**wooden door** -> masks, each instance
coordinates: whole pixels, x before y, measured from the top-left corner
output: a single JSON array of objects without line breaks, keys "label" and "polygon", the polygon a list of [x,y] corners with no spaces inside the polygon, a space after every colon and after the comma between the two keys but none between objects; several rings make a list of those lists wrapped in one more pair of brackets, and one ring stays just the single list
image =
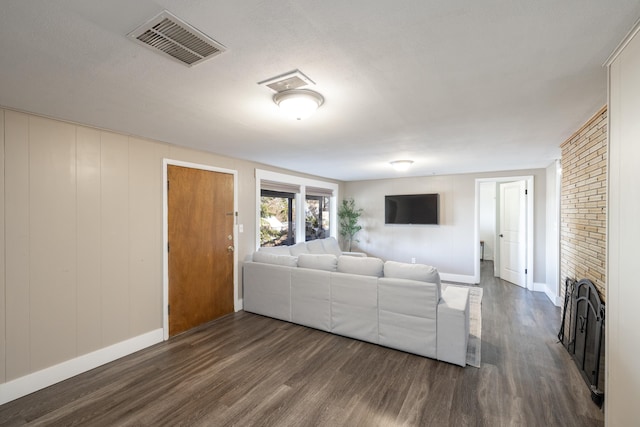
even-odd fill
[{"label": "wooden door", "polygon": [[169,335],[172,336],[232,312],[234,308],[233,276],[234,246],[233,236],[234,214],[234,202],[233,175],[191,168],[169,165],[167,170],[168,180],[168,236],[169,250],[168,254],[169,296]]},{"label": "wooden door", "polygon": [[500,277],[505,280],[520,286],[525,287],[526,280],[525,276],[526,234],[526,207],[525,190],[526,186],[524,181],[518,181],[500,185],[500,209],[499,222],[500,232],[499,236],[500,240]]}]

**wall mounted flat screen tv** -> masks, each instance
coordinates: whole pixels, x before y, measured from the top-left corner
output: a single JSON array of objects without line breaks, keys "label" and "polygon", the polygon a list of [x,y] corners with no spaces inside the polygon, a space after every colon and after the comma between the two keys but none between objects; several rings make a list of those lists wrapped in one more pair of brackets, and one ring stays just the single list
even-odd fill
[{"label": "wall mounted flat screen tv", "polygon": [[389,195],[385,196],[385,224],[439,224],[439,194],[415,194],[411,195]]}]

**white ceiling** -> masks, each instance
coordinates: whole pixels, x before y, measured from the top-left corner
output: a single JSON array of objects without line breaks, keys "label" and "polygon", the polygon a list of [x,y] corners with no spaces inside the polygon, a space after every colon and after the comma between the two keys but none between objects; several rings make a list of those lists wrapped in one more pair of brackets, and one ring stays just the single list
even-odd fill
[{"label": "white ceiling", "polygon": [[[558,146],[606,103],[606,70],[602,65],[640,15],[640,0],[412,0],[394,1],[294,0],[266,1],[156,0],[3,0],[0,9],[0,105],[340,180],[359,180],[400,176],[387,162],[407,157],[416,161],[407,175],[416,176],[547,167],[560,154]],[[227,47],[228,51],[191,69],[128,40],[126,34],[164,9],[168,10]],[[308,120],[294,122],[281,116],[271,99],[273,91],[256,83],[298,68],[317,83],[313,88],[325,97],[325,104]]]}]

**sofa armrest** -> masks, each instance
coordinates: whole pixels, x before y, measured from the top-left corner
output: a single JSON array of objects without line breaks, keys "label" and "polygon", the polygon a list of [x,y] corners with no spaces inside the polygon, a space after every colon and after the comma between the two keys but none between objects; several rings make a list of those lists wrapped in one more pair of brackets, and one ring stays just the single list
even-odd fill
[{"label": "sofa armrest", "polygon": [[466,366],[466,358],[469,329],[469,289],[464,287],[452,286],[447,286],[442,293],[441,299],[438,305],[437,322],[437,359],[462,366]]},{"label": "sofa armrest", "polygon": [[342,255],[360,257],[366,257],[368,256],[364,253],[360,252],[342,252]]}]

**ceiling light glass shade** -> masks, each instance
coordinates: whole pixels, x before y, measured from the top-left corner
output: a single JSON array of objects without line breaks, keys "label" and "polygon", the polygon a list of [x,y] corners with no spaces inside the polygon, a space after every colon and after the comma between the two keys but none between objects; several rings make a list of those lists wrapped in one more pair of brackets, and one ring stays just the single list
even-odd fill
[{"label": "ceiling light glass shade", "polygon": [[280,92],[274,95],[273,100],[280,108],[280,109],[285,115],[294,119],[301,120],[310,116],[315,112],[317,108],[323,104],[324,100],[321,94],[310,90],[300,89],[293,89]]},{"label": "ceiling light glass shade", "polygon": [[395,161],[391,161],[390,163],[394,168],[397,171],[405,171],[409,169],[413,162],[412,160],[397,160]]}]

